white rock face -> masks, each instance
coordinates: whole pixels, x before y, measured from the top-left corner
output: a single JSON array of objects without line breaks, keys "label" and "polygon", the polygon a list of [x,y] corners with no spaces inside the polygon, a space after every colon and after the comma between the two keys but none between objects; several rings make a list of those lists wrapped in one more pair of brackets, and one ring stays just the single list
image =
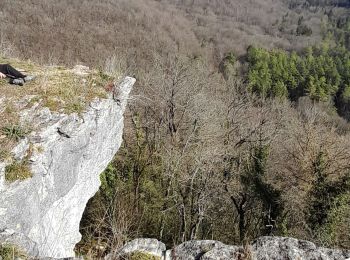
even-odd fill
[{"label": "white rock face", "polygon": [[21,143],[13,150],[15,157],[20,158],[31,150],[31,154],[29,158],[33,177],[29,179],[12,183],[5,183],[4,174],[6,163],[0,162],[0,242],[12,242],[22,247],[32,255],[41,258],[47,257],[58,258],[74,257],[74,245],[82,239],[79,230],[79,225],[83,212],[88,201],[96,192],[100,185],[99,175],[107,166],[121,145],[123,128],[123,115],[129,94],[136,79],[127,77],[117,88],[114,95],[107,99],[95,100],[85,112],[79,116],[75,114],[69,115],[52,113],[47,109],[35,107],[23,112],[21,120],[29,120],[39,126],[40,132],[31,133],[28,138]]}]

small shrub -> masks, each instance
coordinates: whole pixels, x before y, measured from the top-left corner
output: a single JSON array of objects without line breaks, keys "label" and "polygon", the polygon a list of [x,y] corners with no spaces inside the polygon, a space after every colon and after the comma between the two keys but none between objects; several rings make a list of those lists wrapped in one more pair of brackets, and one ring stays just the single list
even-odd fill
[{"label": "small shrub", "polygon": [[307,36],[311,36],[312,34],[312,29],[308,26],[304,24],[299,24],[301,25],[298,25],[296,32],[297,36],[301,36],[302,35]]},{"label": "small shrub", "polygon": [[109,75],[104,72],[102,68],[99,68],[98,71],[98,78],[99,76],[100,80],[105,81],[111,80],[112,79]]},{"label": "small shrub", "polygon": [[26,161],[22,161],[22,162],[15,161],[15,162],[5,167],[5,180],[9,182],[13,182],[17,180],[24,180],[32,177],[32,174],[28,165]]},{"label": "small shrub", "polygon": [[1,133],[5,135],[8,139],[18,141],[26,136],[27,132],[21,127],[17,125],[9,125],[11,126],[6,126],[1,128]]},{"label": "small shrub", "polygon": [[20,250],[15,246],[14,245],[4,244],[5,245],[0,245],[0,259],[3,260],[11,260],[20,258],[21,259],[27,259],[27,256]]}]

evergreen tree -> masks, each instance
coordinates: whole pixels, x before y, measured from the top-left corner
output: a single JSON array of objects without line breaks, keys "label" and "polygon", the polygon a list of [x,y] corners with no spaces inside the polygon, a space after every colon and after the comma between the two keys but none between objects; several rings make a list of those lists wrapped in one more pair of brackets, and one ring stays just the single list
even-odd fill
[{"label": "evergreen tree", "polygon": [[337,198],[341,198],[350,192],[350,175],[348,174],[341,178],[337,181],[333,182],[328,179],[326,165],[326,156],[323,152],[319,152],[313,164],[313,166],[315,177],[315,181],[311,190],[309,194],[310,198],[310,203],[308,211],[308,222],[312,230],[313,230],[317,233],[328,222],[333,220],[329,218],[333,212],[337,211],[337,208],[345,206],[342,203],[338,204],[334,202],[337,201]]},{"label": "evergreen tree", "polygon": [[283,208],[281,197],[281,193],[265,180],[267,171],[268,146],[264,145],[260,143],[255,149],[254,147],[251,157],[251,161],[247,164],[245,173],[241,177],[242,182],[246,190],[250,191],[250,197],[260,202],[262,207],[261,217],[262,217],[264,225],[262,228],[262,234],[265,235],[269,234],[272,230],[276,228],[276,221],[280,216],[282,212]]}]

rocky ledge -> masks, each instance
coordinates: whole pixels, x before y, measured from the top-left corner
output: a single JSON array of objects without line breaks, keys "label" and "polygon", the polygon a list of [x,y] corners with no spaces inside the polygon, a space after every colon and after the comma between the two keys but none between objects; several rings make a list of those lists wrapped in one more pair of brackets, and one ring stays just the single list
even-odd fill
[{"label": "rocky ledge", "polygon": [[8,162],[0,161],[0,243],[14,244],[36,258],[61,258],[74,257],[74,248],[76,243],[80,241],[79,225],[83,212],[88,201],[96,192],[100,185],[99,175],[107,166],[121,145],[123,128],[123,115],[129,94],[136,79],[127,77],[120,84],[112,86],[112,93],[106,98],[94,99],[83,113],[64,114],[57,112],[52,112],[47,108],[40,107],[35,104],[21,111],[21,120],[27,120],[36,125],[39,130],[28,134],[12,151],[13,156],[17,161],[26,160],[30,173],[28,178],[8,182],[5,177]]},{"label": "rocky ledge", "polygon": [[122,259],[137,252],[147,255],[148,259],[171,260],[249,260],[254,260],[345,260],[350,259],[350,250],[330,249],[321,247],[317,247],[313,242],[286,237],[269,237],[267,236],[259,238],[246,247],[226,245],[218,241],[210,240],[198,240],[185,242],[171,249],[167,250],[165,245],[161,242],[155,239],[137,239],[128,243],[122,248],[108,255],[104,260]]}]

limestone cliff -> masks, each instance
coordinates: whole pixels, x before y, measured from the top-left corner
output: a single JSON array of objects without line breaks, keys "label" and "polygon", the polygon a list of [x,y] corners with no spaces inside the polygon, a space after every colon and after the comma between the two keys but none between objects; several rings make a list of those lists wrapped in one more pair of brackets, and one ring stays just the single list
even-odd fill
[{"label": "limestone cliff", "polygon": [[0,242],[14,243],[22,248],[31,255],[40,258],[46,257],[61,258],[74,256],[74,246],[81,238],[79,231],[79,225],[83,212],[88,201],[96,192],[100,186],[99,175],[106,167],[116,153],[122,142],[123,122],[123,113],[125,109],[129,93],[136,79],[127,77],[118,86],[114,86],[113,94],[106,98],[94,99],[86,109],[80,114],[75,113],[69,114],[58,112],[52,112],[47,108],[38,106],[34,103],[21,111],[20,118],[22,122],[27,121],[35,124],[35,131],[31,132],[12,149],[12,156],[19,161],[26,158],[32,177],[12,182],[5,180],[5,170],[10,163],[0,159]]}]

